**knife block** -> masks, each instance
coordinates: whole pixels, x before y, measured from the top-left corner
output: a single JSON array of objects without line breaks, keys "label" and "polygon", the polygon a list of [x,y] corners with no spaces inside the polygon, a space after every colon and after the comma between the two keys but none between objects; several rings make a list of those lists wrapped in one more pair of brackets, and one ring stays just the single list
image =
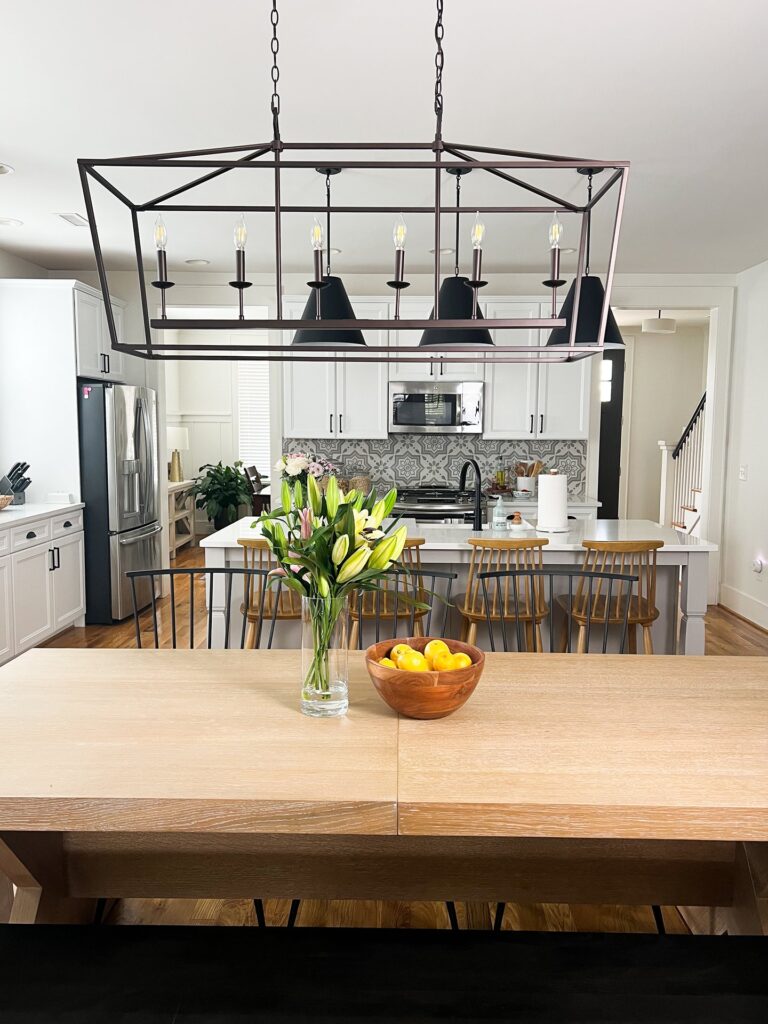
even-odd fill
[{"label": "knife block", "polygon": [[13,499],[11,503],[12,506],[19,505],[24,505],[26,500],[26,492],[13,492]]}]

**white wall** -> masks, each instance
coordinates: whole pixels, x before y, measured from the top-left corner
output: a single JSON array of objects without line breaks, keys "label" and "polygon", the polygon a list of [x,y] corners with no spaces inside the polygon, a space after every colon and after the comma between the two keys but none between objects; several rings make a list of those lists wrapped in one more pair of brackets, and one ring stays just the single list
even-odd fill
[{"label": "white wall", "polygon": [[[728,428],[728,440],[725,481],[726,493],[721,586],[721,603],[768,629],[768,450],[766,446],[768,442],[768,261],[738,275]],[[753,573],[750,563],[759,557],[767,564],[762,574]],[[747,466],[747,481],[739,480],[739,466]]]},{"label": "white wall", "polygon": [[[675,335],[643,334],[637,329],[628,343],[628,363],[631,357],[631,393],[627,396],[630,408],[624,410],[624,429],[629,431],[628,461],[621,471],[627,482],[627,518],[657,520],[659,511],[661,457],[657,442],[661,440],[676,443],[697,405],[706,387],[708,329],[707,325],[684,327],[679,324]],[[633,329],[625,328],[623,332],[626,336]]]},{"label": "white wall", "polygon": [[0,278],[43,278],[47,277],[48,273],[44,268],[6,251],[0,249]]}]

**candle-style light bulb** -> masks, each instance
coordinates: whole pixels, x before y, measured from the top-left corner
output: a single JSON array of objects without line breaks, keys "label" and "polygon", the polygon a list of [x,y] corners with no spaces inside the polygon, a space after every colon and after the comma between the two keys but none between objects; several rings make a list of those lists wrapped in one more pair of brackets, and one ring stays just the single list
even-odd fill
[{"label": "candle-style light bulb", "polygon": [[156,249],[163,251],[165,251],[167,243],[167,230],[161,214],[156,218],[154,229],[154,240]]},{"label": "candle-style light bulb", "polygon": [[247,227],[245,222],[244,215],[241,214],[240,218],[236,223],[234,230],[234,240],[235,248],[239,251],[244,251],[246,246],[247,236]]},{"label": "candle-style light bulb", "polygon": [[310,238],[312,249],[316,251],[322,251],[323,245],[323,230],[322,226],[317,218],[315,218],[311,229]]},{"label": "candle-style light bulb", "polygon": [[563,227],[558,217],[557,212],[554,212],[552,220],[549,229],[549,239],[550,249],[559,248],[559,245],[563,230]]},{"label": "candle-style light bulb", "polygon": [[480,217],[479,212],[477,212],[476,217],[471,230],[471,241],[473,249],[481,249],[485,233],[485,226]]},{"label": "candle-style light bulb", "polygon": [[407,234],[407,227],[401,214],[396,222],[395,222],[393,230],[393,239],[396,250],[404,250],[405,246],[405,241]]}]

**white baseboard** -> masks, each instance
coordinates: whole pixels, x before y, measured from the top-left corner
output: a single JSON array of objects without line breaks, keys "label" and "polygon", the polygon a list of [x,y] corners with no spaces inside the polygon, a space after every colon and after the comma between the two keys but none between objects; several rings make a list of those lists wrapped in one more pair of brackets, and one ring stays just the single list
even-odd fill
[{"label": "white baseboard", "polygon": [[720,590],[720,602],[724,607],[733,611],[764,629],[768,629],[768,601],[762,601],[726,584],[722,584]]}]

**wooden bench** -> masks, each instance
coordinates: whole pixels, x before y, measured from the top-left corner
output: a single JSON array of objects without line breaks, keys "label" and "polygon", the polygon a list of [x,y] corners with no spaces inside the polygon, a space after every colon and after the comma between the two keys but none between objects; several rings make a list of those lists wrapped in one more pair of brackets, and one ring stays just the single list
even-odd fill
[{"label": "wooden bench", "polygon": [[65,1020],[85,1024],[126,1021],[156,1024],[328,1021],[432,1021],[605,1022],[761,1022],[768,1020],[768,977],[765,940],[759,938],[503,932],[323,929],[277,929],[193,927],[40,926],[0,926],[0,1020],[5,1024],[51,1024]]}]

